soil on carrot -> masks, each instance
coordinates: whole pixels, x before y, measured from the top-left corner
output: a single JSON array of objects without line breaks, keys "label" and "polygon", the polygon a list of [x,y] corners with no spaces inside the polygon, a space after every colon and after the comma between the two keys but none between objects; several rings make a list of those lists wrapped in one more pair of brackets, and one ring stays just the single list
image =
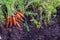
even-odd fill
[{"label": "soil on carrot", "polygon": [[58,16],[57,18],[53,18],[54,22],[51,24],[47,26],[49,27],[47,27],[43,24],[39,30],[38,30],[34,24],[32,23],[29,24],[30,31],[28,32],[24,26],[22,26],[22,30],[21,30],[17,27],[13,26],[12,28],[8,28],[7,31],[4,25],[4,23],[1,23],[0,28],[0,40],[60,40],[60,22],[59,24],[60,21],[57,20],[60,20],[60,18]]}]

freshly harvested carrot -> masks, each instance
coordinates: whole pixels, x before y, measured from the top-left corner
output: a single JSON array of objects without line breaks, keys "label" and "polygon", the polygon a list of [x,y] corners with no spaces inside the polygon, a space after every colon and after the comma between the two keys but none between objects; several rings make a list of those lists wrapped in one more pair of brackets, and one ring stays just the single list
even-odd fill
[{"label": "freshly harvested carrot", "polygon": [[6,14],[5,18],[6,16],[6,28],[8,28],[9,23],[8,14]]},{"label": "freshly harvested carrot", "polygon": [[16,16],[19,20],[24,21],[24,19],[18,14],[16,14]]},{"label": "freshly harvested carrot", "polygon": [[17,28],[21,28],[20,24],[17,22],[16,21],[16,25],[19,27]]},{"label": "freshly harvested carrot", "polygon": [[20,16],[24,18],[24,14],[21,12],[17,12],[19,11],[15,12],[20,15]]},{"label": "freshly harvested carrot", "polygon": [[13,17],[13,22],[15,26],[16,24],[16,19],[14,15]]},{"label": "freshly harvested carrot", "polygon": [[10,26],[11,27],[12,27],[13,21],[11,16],[9,20]]},{"label": "freshly harvested carrot", "polygon": [[16,16],[15,14],[15,20],[18,21],[17,17]]}]

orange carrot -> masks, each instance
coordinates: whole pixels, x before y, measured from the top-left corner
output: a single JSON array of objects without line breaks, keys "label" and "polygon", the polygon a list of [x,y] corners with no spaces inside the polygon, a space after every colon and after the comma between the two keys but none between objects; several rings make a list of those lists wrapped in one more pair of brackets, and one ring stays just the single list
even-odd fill
[{"label": "orange carrot", "polygon": [[13,17],[13,22],[15,26],[16,24],[16,19],[14,15]]},{"label": "orange carrot", "polygon": [[10,26],[11,27],[12,27],[13,21],[12,22],[12,18],[11,16],[9,20]]},{"label": "orange carrot", "polygon": [[17,17],[16,16],[15,14],[15,20],[18,21]]},{"label": "orange carrot", "polygon": [[15,12],[20,15],[20,16],[24,18],[24,14],[21,12],[17,12],[19,11]]},{"label": "orange carrot", "polygon": [[6,28],[8,28],[9,21],[8,16],[6,13]]},{"label": "orange carrot", "polygon": [[16,25],[19,27],[17,28],[21,28],[20,24],[17,22],[16,21]]},{"label": "orange carrot", "polygon": [[22,17],[18,14],[16,14],[16,16],[19,20],[24,21]]}]

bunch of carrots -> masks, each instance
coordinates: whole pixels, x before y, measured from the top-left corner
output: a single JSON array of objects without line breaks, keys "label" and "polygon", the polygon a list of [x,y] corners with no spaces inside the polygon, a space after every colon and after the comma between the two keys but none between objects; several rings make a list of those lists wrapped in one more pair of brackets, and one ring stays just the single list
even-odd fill
[{"label": "bunch of carrots", "polygon": [[18,27],[21,28],[21,26],[18,21],[19,21],[23,22],[24,20],[24,14],[21,12],[17,11],[15,15],[10,17],[11,18],[8,18],[8,14],[7,13],[5,19],[6,17],[6,28],[8,28],[8,24],[11,28],[13,25]]}]

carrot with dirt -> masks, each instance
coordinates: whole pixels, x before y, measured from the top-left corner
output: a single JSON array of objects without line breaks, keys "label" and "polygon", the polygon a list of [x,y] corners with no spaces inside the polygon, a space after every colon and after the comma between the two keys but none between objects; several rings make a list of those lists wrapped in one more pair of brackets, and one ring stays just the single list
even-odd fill
[{"label": "carrot with dirt", "polygon": [[17,19],[21,20],[23,23],[24,19],[17,13],[16,15]]},{"label": "carrot with dirt", "polygon": [[20,28],[21,30],[21,27],[19,23],[17,21],[16,23],[16,27],[17,25],[19,29]]},{"label": "carrot with dirt", "polygon": [[8,28],[9,23],[8,14],[5,15],[6,21],[6,28]]},{"label": "carrot with dirt", "polygon": [[13,16],[13,22],[16,27],[16,21],[17,23],[15,16]]},{"label": "carrot with dirt", "polygon": [[17,12],[19,11],[15,12],[20,15],[20,16],[24,18],[24,14],[21,12]]},{"label": "carrot with dirt", "polygon": [[12,15],[9,20],[10,26],[11,28],[13,23],[12,17]]}]

